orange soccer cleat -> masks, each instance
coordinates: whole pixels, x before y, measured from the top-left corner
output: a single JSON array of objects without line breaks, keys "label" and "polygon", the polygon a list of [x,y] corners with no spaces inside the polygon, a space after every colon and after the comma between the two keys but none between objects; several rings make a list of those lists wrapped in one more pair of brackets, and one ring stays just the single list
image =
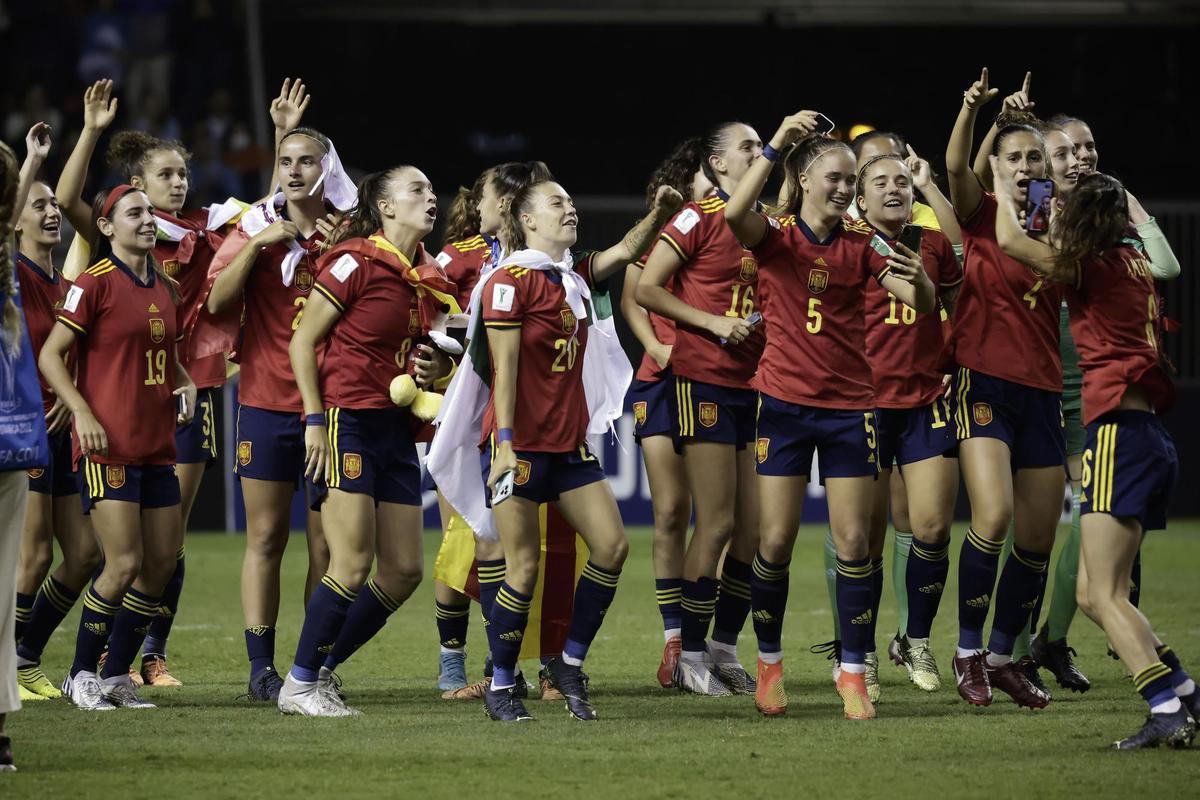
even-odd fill
[{"label": "orange soccer cleat", "polygon": [[755,704],[759,712],[766,716],[780,716],[786,714],[788,703],[783,681],[783,665],[781,661],[772,664],[764,663],[760,657],[757,662],[757,687],[755,693]]},{"label": "orange soccer cleat", "polygon": [[835,683],[838,693],[844,701],[844,714],[847,719],[863,720],[872,719],[876,716],[875,708],[869,697],[864,675],[860,673],[850,673],[843,666],[838,675]]},{"label": "orange soccer cleat", "polygon": [[141,677],[146,685],[156,687],[179,687],[183,684],[169,672],[165,657],[156,655],[149,658],[144,659],[141,666]]}]

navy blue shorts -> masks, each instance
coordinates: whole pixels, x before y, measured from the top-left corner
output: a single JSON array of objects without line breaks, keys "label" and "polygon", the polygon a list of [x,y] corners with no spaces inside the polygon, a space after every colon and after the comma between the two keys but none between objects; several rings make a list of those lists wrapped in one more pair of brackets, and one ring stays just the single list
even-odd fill
[{"label": "navy blue shorts", "polygon": [[308,482],[308,497],[312,511],[319,510],[331,487],[346,492],[366,494],[376,502],[421,506],[421,470],[412,432],[410,414],[404,409],[342,409],[337,407],[325,410],[326,426],[334,469],[332,481],[327,488],[323,478]]},{"label": "navy blue shorts", "polygon": [[873,410],[859,411],[821,408],[792,404],[762,393],[758,411],[756,460],[758,475],[793,477],[810,477],[814,450],[818,456],[821,479],[830,478],[875,476],[878,471],[877,436]]},{"label": "navy blue shorts", "polygon": [[80,489],[73,469],[71,433],[69,428],[49,438],[49,462],[46,467],[28,470],[29,490],[54,497],[66,496],[79,493]]},{"label": "navy blue shorts", "polygon": [[143,509],[150,509],[177,506],[181,503],[181,495],[174,465],[109,465],[97,463],[84,456],[78,461],[76,475],[84,514],[88,514],[97,503],[103,500],[116,500],[137,503]]},{"label": "navy blue shorts", "polygon": [[[524,498],[539,504],[557,501],[561,495],[570,491],[605,479],[605,474],[598,460],[585,443],[574,451],[563,453],[549,453],[519,450],[514,451],[517,458],[517,468],[514,478],[513,496]],[[490,475],[492,458],[492,448],[490,442],[481,453],[481,471],[484,479],[487,507],[491,508],[491,492],[485,486]]]},{"label": "navy blue shorts", "polygon": [[1005,442],[1010,448],[1012,469],[1041,468],[1065,465],[1066,451],[1061,394],[1026,386],[960,366],[955,376],[953,388],[956,432],[958,442],[971,438],[994,438]]},{"label": "navy blue shorts", "polygon": [[1167,506],[1178,476],[1178,458],[1172,439],[1156,416],[1150,412],[1117,410],[1103,415],[1087,426],[1087,437],[1082,464],[1081,514],[1104,513],[1117,517],[1138,519],[1144,530],[1165,530]]},{"label": "navy blue shorts", "polygon": [[677,423],[674,432],[676,440],[680,442],[692,439],[735,445],[739,451],[755,438],[755,422],[757,393],[750,389],[737,389],[675,377]]},{"label": "navy blue shorts", "polygon": [[176,440],[177,464],[203,463],[210,464],[215,462],[218,454],[217,445],[217,434],[215,424],[215,409],[213,392],[211,388],[198,390],[195,412],[191,421],[186,425],[177,427],[175,436]]},{"label": "navy blue shorts", "polygon": [[945,397],[939,397],[927,406],[910,409],[876,409],[875,413],[878,438],[878,450],[881,469],[889,469],[897,464],[902,466],[942,455],[955,448],[956,443],[949,402]]},{"label": "navy blue shorts", "polygon": [[296,484],[302,475],[304,462],[304,421],[299,413],[273,411],[240,404],[237,419],[237,458],[235,472],[239,477],[272,481],[284,481]]},{"label": "navy blue shorts", "polygon": [[634,432],[635,440],[640,442],[643,438],[662,435],[671,436],[678,423],[674,383],[673,377],[667,371],[660,380],[652,381],[634,380],[628,393],[628,397],[633,411],[635,424]]}]

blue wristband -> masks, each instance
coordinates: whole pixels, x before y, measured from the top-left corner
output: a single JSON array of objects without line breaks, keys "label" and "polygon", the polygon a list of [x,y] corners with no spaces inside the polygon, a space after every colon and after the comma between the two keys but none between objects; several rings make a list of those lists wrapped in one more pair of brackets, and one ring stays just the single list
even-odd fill
[{"label": "blue wristband", "polygon": [[497,430],[496,439],[497,443],[508,442],[513,442],[513,428],[501,428]]},{"label": "blue wristband", "polygon": [[780,155],[779,151],[769,144],[767,144],[763,149],[762,156],[771,163],[775,163]]},{"label": "blue wristband", "polygon": [[324,414],[308,414],[305,418],[305,423],[306,427],[323,426],[326,424]]}]

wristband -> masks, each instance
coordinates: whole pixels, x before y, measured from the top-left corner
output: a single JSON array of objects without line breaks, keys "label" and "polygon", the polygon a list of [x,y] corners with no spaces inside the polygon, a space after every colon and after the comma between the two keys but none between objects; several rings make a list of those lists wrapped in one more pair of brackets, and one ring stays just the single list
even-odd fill
[{"label": "wristband", "polygon": [[508,442],[513,442],[513,428],[500,428],[497,432],[496,439],[497,443]]},{"label": "wristband", "polygon": [[768,144],[763,148],[762,157],[772,163],[776,162],[780,155],[779,151],[769,144]]},{"label": "wristband", "polygon": [[305,423],[306,427],[323,426],[326,424],[324,414],[309,414],[305,416]]}]

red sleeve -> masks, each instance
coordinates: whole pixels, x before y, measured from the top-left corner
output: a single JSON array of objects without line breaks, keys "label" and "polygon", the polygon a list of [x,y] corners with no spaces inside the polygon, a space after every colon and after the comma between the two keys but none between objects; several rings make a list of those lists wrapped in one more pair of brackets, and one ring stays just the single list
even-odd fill
[{"label": "red sleeve", "polygon": [[78,334],[86,335],[104,308],[105,296],[105,283],[85,270],[76,280],[73,286],[69,289],[57,318]]},{"label": "red sleeve", "polygon": [[975,236],[982,236],[995,238],[995,222],[998,205],[994,195],[990,193],[984,192],[976,209],[960,221],[962,232]]},{"label": "red sleeve", "polygon": [[314,285],[315,290],[327,298],[340,312],[344,312],[360,295],[365,288],[368,281],[366,274],[368,270],[360,260],[350,253],[345,253],[335,261],[324,265]]},{"label": "red sleeve", "polygon": [[962,270],[949,239],[943,235],[930,236],[931,231],[926,231],[926,236],[929,243],[931,253],[936,260],[937,268],[936,282],[940,290],[960,286],[964,278]]},{"label": "red sleeve", "polygon": [[521,326],[526,308],[523,287],[527,286],[528,271],[521,273],[523,277],[517,277],[508,268],[496,271],[487,283],[482,298],[483,323],[490,328],[516,328]]},{"label": "red sleeve", "polygon": [[699,250],[704,235],[703,214],[694,204],[689,203],[668,222],[659,235],[660,246],[670,246],[682,260],[687,261]]},{"label": "red sleeve", "polygon": [[593,264],[596,251],[583,251],[574,254],[576,259],[573,266],[573,270],[583,277],[589,288],[595,289],[595,282],[592,273]]},{"label": "red sleeve", "polygon": [[760,265],[779,257],[779,251],[786,248],[788,233],[784,231],[784,228],[794,229],[794,221],[789,220],[782,222],[778,219],[768,215],[763,215],[767,224],[763,238],[755,246],[749,248]]}]

